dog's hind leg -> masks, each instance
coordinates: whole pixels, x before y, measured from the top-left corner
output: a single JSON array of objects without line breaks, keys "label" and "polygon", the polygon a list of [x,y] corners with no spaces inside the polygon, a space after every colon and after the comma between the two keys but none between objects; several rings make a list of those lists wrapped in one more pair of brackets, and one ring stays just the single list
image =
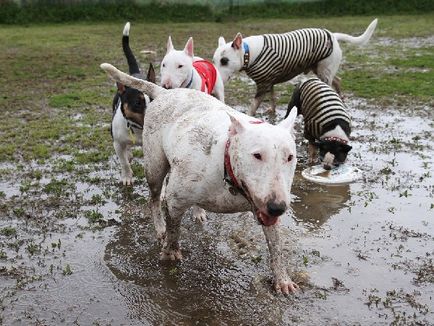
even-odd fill
[{"label": "dog's hind leg", "polygon": [[161,260],[181,260],[182,256],[179,244],[180,231],[180,227],[183,215],[191,204],[189,204],[185,201],[182,200],[174,189],[178,186],[179,180],[176,174],[171,172],[169,179],[166,185],[164,197],[162,195],[161,208],[161,213],[166,223],[166,235],[161,254]]},{"label": "dog's hind leg", "polygon": [[165,237],[166,228],[164,219],[161,215],[160,206],[160,197],[162,193],[164,180],[169,171],[170,167],[168,162],[161,148],[158,150],[154,148],[152,152],[146,151],[144,145],[144,155],[145,159],[144,166],[145,175],[149,188],[151,196],[149,204],[158,240],[163,241]]},{"label": "dog's hind leg", "polygon": [[270,254],[271,267],[274,277],[274,286],[277,292],[288,294],[291,292],[295,292],[298,287],[296,283],[292,282],[286,271],[286,267],[282,259],[282,252],[280,234],[279,226],[280,225],[276,224],[271,226],[263,226],[263,231],[265,235],[269,250]]}]

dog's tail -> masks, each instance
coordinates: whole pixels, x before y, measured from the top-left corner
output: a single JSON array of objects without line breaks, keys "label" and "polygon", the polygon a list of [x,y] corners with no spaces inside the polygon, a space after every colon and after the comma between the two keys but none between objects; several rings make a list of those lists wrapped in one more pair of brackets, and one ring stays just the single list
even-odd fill
[{"label": "dog's tail", "polygon": [[155,99],[161,94],[169,91],[153,83],[140,79],[131,76],[119,70],[115,67],[108,63],[104,63],[99,66],[108,73],[110,77],[114,79],[115,81],[120,83],[124,85],[138,90],[149,96],[150,98]]},{"label": "dog's tail", "polygon": [[350,42],[355,44],[364,45],[368,42],[372,35],[376,27],[378,19],[374,19],[367,28],[363,34],[357,37],[342,33],[334,33],[335,36],[338,41]]},{"label": "dog's tail", "polygon": [[127,60],[129,68],[129,72],[131,75],[136,74],[140,74],[140,70],[137,62],[130,48],[129,43],[129,38],[130,24],[128,21],[125,25],[123,32],[122,43],[123,50]]}]

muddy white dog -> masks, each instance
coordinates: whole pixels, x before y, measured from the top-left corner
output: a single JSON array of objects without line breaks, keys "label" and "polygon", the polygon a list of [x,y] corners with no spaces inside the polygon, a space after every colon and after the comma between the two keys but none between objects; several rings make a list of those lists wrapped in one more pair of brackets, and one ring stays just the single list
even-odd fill
[{"label": "muddy white dog", "polygon": [[342,57],[342,51],[339,45],[340,41],[362,45],[367,43],[375,30],[378,19],[374,19],[362,35],[355,37],[341,33],[332,33],[326,29],[311,28],[301,29],[282,34],[268,34],[252,36],[244,38],[239,32],[232,42],[226,43],[223,37],[219,37],[218,46],[212,58],[225,83],[235,72],[244,70],[248,76],[255,81],[257,88],[256,94],[249,111],[249,115],[255,115],[256,111],[266,94],[271,92],[272,103],[270,108],[273,113],[276,106],[276,100],[273,85],[287,81],[302,73],[313,71],[321,81],[334,86],[339,93],[340,85],[339,80],[336,76]]},{"label": "muddy white dog", "polygon": [[205,92],[214,96],[218,99],[224,102],[224,85],[220,74],[213,64],[199,57],[194,56],[193,37],[190,37],[185,46],[184,50],[175,50],[170,35],[167,42],[167,52],[161,63],[161,86],[167,89],[182,88],[187,88],[199,90]]},{"label": "muddy white dog", "polygon": [[[290,280],[285,267],[286,263],[282,261],[279,219],[290,207],[290,192],[296,165],[296,146],[293,133],[293,126],[297,110],[292,110],[288,118],[275,126],[260,121],[238,112],[219,101],[201,92],[185,89],[167,90],[151,83],[127,75],[109,64],[102,64],[101,68],[107,72],[117,81],[144,92],[154,100],[149,106],[144,124],[144,136],[143,141],[145,174],[151,193],[150,205],[158,237],[163,240],[162,259],[182,259],[179,243],[181,219],[187,209],[196,204],[206,210],[219,213],[229,213],[252,211],[262,227],[268,244],[275,287],[278,292],[288,293],[295,291],[298,286]],[[160,197],[165,178],[165,194]]]}]

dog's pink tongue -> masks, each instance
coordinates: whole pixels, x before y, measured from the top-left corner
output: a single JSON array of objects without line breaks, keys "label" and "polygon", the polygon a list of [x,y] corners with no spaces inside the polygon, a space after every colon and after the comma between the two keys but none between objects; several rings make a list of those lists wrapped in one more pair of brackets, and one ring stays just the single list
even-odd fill
[{"label": "dog's pink tongue", "polygon": [[262,225],[267,226],[271,226],[277,223],[278,219],[278,217],[272,217],[264,213],[259,211],[257,214],[258,219]]}]

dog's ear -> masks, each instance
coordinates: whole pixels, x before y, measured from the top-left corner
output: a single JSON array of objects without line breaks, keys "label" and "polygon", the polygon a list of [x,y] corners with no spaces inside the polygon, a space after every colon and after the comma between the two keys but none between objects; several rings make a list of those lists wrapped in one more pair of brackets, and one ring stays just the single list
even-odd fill
[{"label": "dog's ear", "polygon": [[226,43],[225,39],[221,36],[220,36],[218,40],[218,45],[219,47],[225,45]]},{"label": "dog's ear", "polygon": [[147,74],[147,81],[154,83],[156,83],[156,76],[153,64],[151,63],[150,62]]},{"label": "dog's ear", "polygon": [[119,95],[120,94],[121,94],[125,92],[125,85],[122,84],[118,82],[116,82],[117,87]]},{"label": "dog's ear", "polygon": [[278,124],[278,126],[290,131],[293,137],[294,139],[295,137],[295,133],[294,128],[295,120],[297,116],[298,110],[296,106],[294,106],[290,111],[288,117],[286,118]]},{"label": "dog's ear", "polygon": [[232,136],[239,134],[244,131],[245,128],[239,120],[231,114],[227,113],[229,116],[231,121],[231,125],[229,128],[229,135]]},{"label": "dog's ear", "polygon": [[193,57],[194,55],[193,39],[194,38],[190,37],[187,42],[185,46],[184,51],[188,56]]},{"label": "dog's ear", "polygon": [[172,40],[170,35],[168,38],[166,49],[167,47],[166,53],[170,52],[170,51],[174,50],[174,49],[173,45]]},{"label": "dog's ear", "polygon": [[238,50],[241,48],[243,38],[241,33],[239,31],[235,37],[233,41],[231,46],[235,49]]},{"label": "dog's ear", "polygon": [[348,153],[352,148],[352,146],[345,144],[343,144],[342,147],[344,152]]}]

